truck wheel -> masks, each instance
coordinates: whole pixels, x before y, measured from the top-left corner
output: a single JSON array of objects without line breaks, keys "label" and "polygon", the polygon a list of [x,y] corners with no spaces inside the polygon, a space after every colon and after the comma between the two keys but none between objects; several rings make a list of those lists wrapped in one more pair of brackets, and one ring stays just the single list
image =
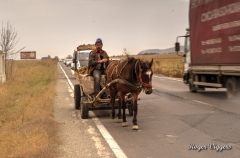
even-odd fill
[{"label": "truck wheel", "polygon": [[226,84],[227,91],[226,94],[228,99],[229,99],[233,98],[236,94],[236,83],[234,79],[235,78],[228,78]]},{"label": "truck wheel", "polygon": [[80,107],[81,100],[81,96],[80,85],[76,84],[75,86],[74,84],[74,101],[75,109],[79,109]]},{"label": "truck wheel", "polygon": [[189,79],[189,91],[193,93],[196,93],[197,91],[196,87],[193,85],[191,79]]},{"label": "truck wheel", "polygon": [[81,118],[83,119],[87,119],[88,117],[88,104],[84,103],[82,103],[81,106]]}]

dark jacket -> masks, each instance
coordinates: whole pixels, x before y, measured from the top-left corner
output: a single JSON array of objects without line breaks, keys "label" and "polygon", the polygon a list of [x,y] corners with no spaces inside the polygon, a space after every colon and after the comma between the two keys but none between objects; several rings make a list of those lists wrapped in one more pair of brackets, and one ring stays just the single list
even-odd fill
[{"label": "dark jacket", "polygon": [[[98,63],[98,60],[102,60],[100,59],[100,55],[96,50],[95,48],[94,50],[90,52],[89,57],[88,70],[88,74],[91,75],[92,71],[95,69],[101,69],[101,63]],[[105,59],[109,60],[108,53],[107,55],[106,51],[103,50],[102,55],[103,55],[103,59]],[[103,65],[104,70],[106,68],[106,64],[105,63],[102,63]]]}]

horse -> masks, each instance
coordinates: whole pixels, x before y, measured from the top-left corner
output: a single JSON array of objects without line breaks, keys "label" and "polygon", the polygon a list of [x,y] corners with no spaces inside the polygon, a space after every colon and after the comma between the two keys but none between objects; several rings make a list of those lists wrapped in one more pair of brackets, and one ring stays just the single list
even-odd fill
[{"label": "horse", "polygon": [[[137,102],[138,96],[142,90],[148,95],[152,93],[152,77],[153,73],[152,69],[153,59],[149,62],[145,62],[139,59],[132,58],[128,58],[125,60],[113,61],[109,63],[109,64],[106,69],[106,82],[109,83],[112,81],[117,79],[121,81],[122,82],[117,82],[108,87],[109,92],[112,111],[111,114],[112,119],[116,118],[115,117],[115,109],[114,107],[116,95],[120,96],[119,97],[119,108],[118,117],[119,121],[122,121],[122,126],[124,127],[128,126],[128,124],[126,120],[126,116],[125,111],[126,107],[125,98],[126,94],[130,93],[132,94],[133,114],[133,124],[132,129],[137,130],[138,130],[137,118],[138,106]],[[121,113],[121,107],[123,110],[123,116]]]}]

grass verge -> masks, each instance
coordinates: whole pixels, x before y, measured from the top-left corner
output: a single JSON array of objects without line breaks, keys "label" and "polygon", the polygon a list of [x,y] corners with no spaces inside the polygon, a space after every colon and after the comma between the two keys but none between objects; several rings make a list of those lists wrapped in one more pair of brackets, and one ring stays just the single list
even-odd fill
[{"label": "grass verge", "polygon": [[[58,141],[57,135],[58,125],[54,120],[53,115],[53,110],[54,100],[56,93],[55,87],[57,78],[57,66],[56,62],[50,60],[44,61],[39,61],[14,61],[11,69],[11,76],[9,76],[7,82],[3,84],[0,84],[0,151],[0,157],[57,157],[56,145]],[[7,71],[10,71],[8,68]]]}]

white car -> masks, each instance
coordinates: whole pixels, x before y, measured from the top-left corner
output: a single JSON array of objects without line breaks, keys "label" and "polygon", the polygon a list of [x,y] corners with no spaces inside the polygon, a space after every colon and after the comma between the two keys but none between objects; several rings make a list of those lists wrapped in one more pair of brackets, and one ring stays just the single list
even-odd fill
[{"label": "white car", "polygon": [[66,64],[65,62],[66,66],[71,66],[72,60],[73,59],[66,59]]}]

